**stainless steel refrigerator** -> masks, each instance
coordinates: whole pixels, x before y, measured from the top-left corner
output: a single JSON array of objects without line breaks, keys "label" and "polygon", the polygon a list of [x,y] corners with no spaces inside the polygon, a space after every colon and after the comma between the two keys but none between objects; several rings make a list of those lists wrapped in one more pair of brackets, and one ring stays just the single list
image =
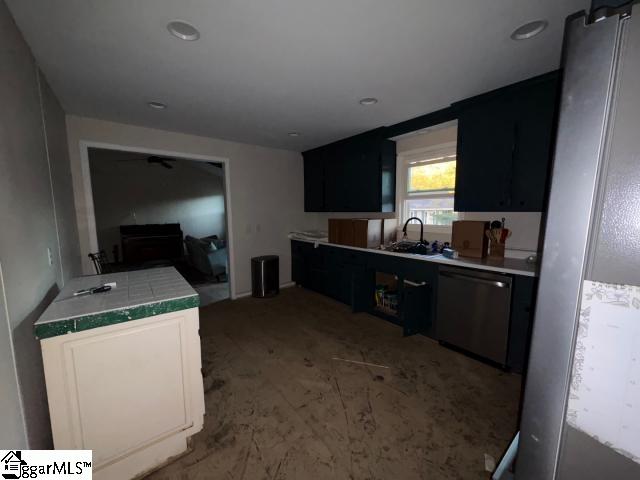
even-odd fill
[{"label": "stainless steel refrigerator", "polygon": [[640,3],[624,8],[577,15],[567,21],[563,58],[563,83],[556,145],[532,340],[515,474],[517,480],[640,479],[640,213]]}]

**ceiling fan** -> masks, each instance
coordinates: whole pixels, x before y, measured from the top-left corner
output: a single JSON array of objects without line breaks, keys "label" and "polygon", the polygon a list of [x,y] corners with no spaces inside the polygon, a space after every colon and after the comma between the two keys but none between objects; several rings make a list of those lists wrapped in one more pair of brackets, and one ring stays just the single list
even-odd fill
[{"label": "ceiling fan", "polygon": [[117,160],[123,162],[137,161],[142,160],[146,160],[150,164],[158,164],[168,169],[172,169],[175,167],[169,162],[175,162],[176,159],[172,158],[163,157],[152,155],[145,158],[143,157],[139,158],[127,159]]}]

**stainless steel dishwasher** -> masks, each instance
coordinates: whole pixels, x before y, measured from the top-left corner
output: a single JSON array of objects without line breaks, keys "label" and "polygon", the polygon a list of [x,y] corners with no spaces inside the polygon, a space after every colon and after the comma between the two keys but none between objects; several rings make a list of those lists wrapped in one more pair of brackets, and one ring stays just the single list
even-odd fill
[{"label": "stainless steel dishwasher", "polygon": [[504,366],[507,358],[512,282],[511,276],[481,271],[449,267],[440,267],[439,272],[437,314],[436,332],[439,340],[496,362]]}]

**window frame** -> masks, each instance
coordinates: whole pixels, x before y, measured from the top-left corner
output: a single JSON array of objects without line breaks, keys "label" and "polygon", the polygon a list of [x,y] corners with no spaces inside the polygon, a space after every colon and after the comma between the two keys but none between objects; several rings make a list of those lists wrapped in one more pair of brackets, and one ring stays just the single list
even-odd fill
[{"label": "window frame", "polygon": [[[408,216],[406,201],[413,198],[417,199],[424,198],[443,198],[448,197],[453,198],[455,195],[455,190],[451,193],[445,194],[441,194],[436,191],[418,192],[408,192],[409,169],[413,165],[412,162],[420,162],[429,158],[440,157],[445,157],[457,154],[457,142],[448,142],[432,146],[403,152],[397,156],[397,207],[396,211],[400,214],[400,220],[398,228],[402,228]],[[436,225],[424,224],[424,232],[440,234],[451,234],[451,225]],[[420,224],[409,224],[406,229],[413,232],[420,230]],[[433,163],[445,162],[450,160],[443,159],[434,161]],[[458,220],[462,219],[462,212],[458,212]]]}]

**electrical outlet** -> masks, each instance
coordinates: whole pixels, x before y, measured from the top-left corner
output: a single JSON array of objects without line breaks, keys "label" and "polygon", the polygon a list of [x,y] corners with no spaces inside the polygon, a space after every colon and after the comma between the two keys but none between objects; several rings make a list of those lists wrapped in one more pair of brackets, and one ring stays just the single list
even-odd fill
[{"label": "electrical outlet", "polygon": [[53,256],[51,248],[47,248],[48,262],[49,266],[52,266],[53,264]]}]

